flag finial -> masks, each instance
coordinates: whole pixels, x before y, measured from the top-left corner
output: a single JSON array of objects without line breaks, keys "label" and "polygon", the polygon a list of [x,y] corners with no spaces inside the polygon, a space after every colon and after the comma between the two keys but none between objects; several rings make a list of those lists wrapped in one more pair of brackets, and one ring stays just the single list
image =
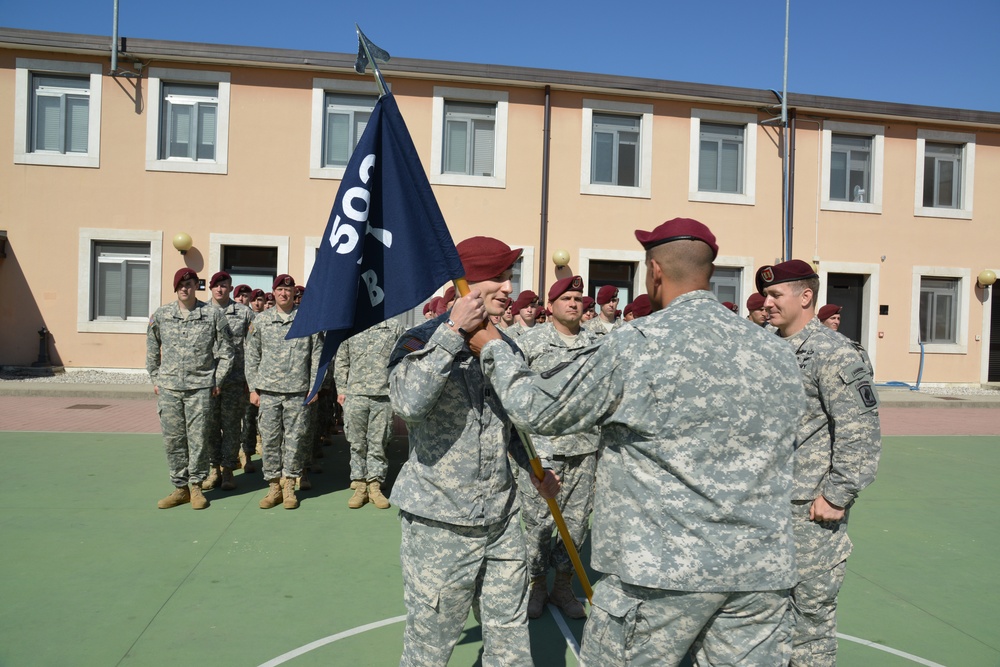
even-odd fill
[{"label": "flag finial", "polygon": [[378,61],[387,62],[391,59],[389,53],[379,47],[369,40],[356,23],[356,28],[359,42],[359,46],[357,58],[355,64],[355,69],[357,73],[364,74],[369,63],[371,64],[373,71],[379,90],[380,97],[386,95],[388,91],[386,83],[378,66]]}]

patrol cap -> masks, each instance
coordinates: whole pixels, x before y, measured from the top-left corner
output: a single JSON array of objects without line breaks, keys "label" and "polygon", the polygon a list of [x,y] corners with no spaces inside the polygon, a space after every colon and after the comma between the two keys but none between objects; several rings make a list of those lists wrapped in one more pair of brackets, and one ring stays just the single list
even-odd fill
[{"label": "patrol cap", "polygon": [[613,298],[618,297],[618,288],[612,285],[604,285],[599,289],[596,299],[597,304],[602,306],[611,302]]},{"label": "patrol cap", "polygon": [[755,282],[758,292],[763,294],[765,288],[772,285],[818,277],[811,266],[803,260],[794,259],[774,265],[765,265],[758,269],[755,276]]},{"label": "patrol cap", "polygon": [[513,306],[513,312],[516,313],[530,305],[537,303],[538,298],[537,294],[530,290],[525,290],[520,293]]},{"label": "patrol cap", "polygon": [[726,308],[734,313],[738,314],[739,310],[737,305],[732,302],[726,301],[721,304],[726,307]]},{"label": "patrol cap", "polygon": [[760,309],[764,306],[765,300],[764,296],[759,293],[753,293],[747,300],[746,305],[747,309],[751,311]]},{"label": "patrol cap", "polygon": [[225,280],[232,280],[231,275],[227,272],[223,271],[219,271],[214,274],[211,278],[209,284],[209,288],[214,288],[216,285]]},{"label": "patrol cap", "polygon": [[288,287],[295,287],[295,280],[290,275],[286,274],[281,274],[276,277],[273,282],[272,286],[272,290],[276,289],[281,286]]},{"label": "patrol cap", "polygon": [[465,277],[470,282],[478,282],[491,279],[498,276],[510,268],[521,255],[522,249],[512,250],[508,245],[494,238],[482,236],[476,236],[462,241],[456,247],[465,271]]},{"label": "patrol cap", "polygon": [[253,289],[250,294],[250,299],[255,300],[259,298],[266,298],[265,292],[261,289]]},{"label": "patrol cap", "polygon": [[447,288],[442,297],[445,303],[455,300],[456,296],[456,290],[454,286],[451,286]]},{"label": "patrol cap", "polygon": [[650,298],[646,293],[638,296],[632,303],[632,312],[635,318],[638,318],[646,316],[652,313],[652,306]]},{"label": "patrol cap", "polygon": [[824,322],[835,314],[839,314],[842,310],[842,306],[831,304],[827,304],[819,309],[817,316],[820,321]]},{"label": "patrol cap", "polygon": [[642,246],[647,250],[665,243],[680,240],[697,240],[706,243],[712,250],[713,261],[718,254],[718,246],[714,235],[707,226],[697,220],[686,218],[675,218],[665,222],[648,232],[640,230],[635,230],[635,236]]},{"label": "patrol cap", "polygon": [[176,271],[174,276],[173,283],[174,293],[178,290],[180,283],[188,279],[193,279],[197,281],[198,277],[195,271],[186,267]]},{"label": "patrol cap", "polygon": [[592,297],[588,296],[583,296],[583,311],[585,312],[592,309],[595,303],[595,301]]},{"label": "patrol cap", "polygon": [[556,281],[550,288],[548,292],[548,299],[550,302],[555,300],[568,291],[572,291],[583,292],[584,284],[581,276],[570,276]]},{"label": "patrol cap", "polygon": [[243,293],[252,294],[253,290],[248,285],[244,284],[240,284],[234,288],[233,293],[234,297],[240,297]]}]

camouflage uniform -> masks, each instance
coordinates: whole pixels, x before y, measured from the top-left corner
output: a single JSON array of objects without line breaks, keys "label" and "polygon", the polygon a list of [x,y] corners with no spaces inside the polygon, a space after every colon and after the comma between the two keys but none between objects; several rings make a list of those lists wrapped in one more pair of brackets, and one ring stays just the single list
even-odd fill
[{"label": "camouflage uniform", "polygon": [[[581,434],[551,437],[538,436],[532,440],[540,459],[560,477],[561,487],[556,499],[574,544],[579,551],[586,538],[589,518],[592,511],[599,435],[596,429]],[[544,577],[552,566],[557,572],[572,573],[574,568],[562,539],[558,535],[553,546],[553,535],[556,525],[546,502],[534,488],[528,475],[518,476],[518,483],[522,501],[522,515],[526,532],[529,578]],[[582,328],[573,345],[568,346],[554,326],[535,326],[517,340],[530,368],[538,372],[545,371],[573,358],[581,349],[597,344],[601,339]]]},{"label": "camouflage uniform", "polygon": [[801,424],[795,458],[795,483],[791,500],[796,542],[799,582],[792,592],[796,620],[792,665],[831,666],[836,664],[836,599],[844,576],[845,562],[853,547],[847,533],[848,514],[839,522],[817,523],[808,519],[811,503],[821,495],[837,507],[850,508],[860,491],[875,479],[881,447],[878,399],[868,366],[849,339],[827,328],[817,319],[811,319],[802,330],[786,339],[795,351],[806,390],[806,411]]},{"label": "camouflage uniform", "polygon": [[335,364],[335,383],[341,393],[345,395],[344,410],[345,432],[351,448],[350,466],[352,480],[385,482],[387,467],[385,448],[391,435],[392,411],[388,396],[388,365],[390,354],[404,330],[398,320],[392,319],[380,323],[344,341],[338,349]]},{"label": "camouflage uniform", "polygon": [[479,603],[483,640],[483,665],[532,665],[527,622],[527,584],[524,539],[517,520],[518,499],[507,456],[512,429],[501,404],[460,336],[445,325],[447,313],[408,331],[397,344],[390,360],[390,398],[394,411],[409,424],[410,454],[393,487],[392,500],[401,510],[402,524],[401,562],[404,579],[404,597],[408,611],[401,666],[446,665],[473,605]]},{"label": "camouflage uniform", "polygon": [[503,333],[512,339],[516,339],[531,329],[525,327],[521,322],[515,322],[504,330]]},{"label": "camouflage uniform", "polygon": [[210,465],[234,469],[239,467],[238,455],[241,441],[241,423],[244,417],[248,401],[244,369],[244,344],[248,329],[254,318],[253,310],[232,300],[224,309],[212,302],[211,307],[221,310],[227,319],[231,331],[234,350],[234,359],[232,369],[222,385],[220,395],[212,398],[212,417],[213,421],[208,441]]},{"label": "camouflage uniform", "polygon": [[191,483],[200,483],[207,477],[209,465],[207,443],[211,421],[211,389],[225,382],[233,363],[234,351],[229,325],[222,312],[201,301],[196,301],[194,308],[185,316],[178,301],[157,308],[150,318],[147,333],[146,367],[154,386],[159,387],[158,408],[171,481],[179,489]]},{"label": "camouflage uniform", "polygon": [[319,334],[288,340],[284,339],[297,313],[297,308],[293,309],[286,320],[281,317],[279,307],[274,307],[256,316],[247,335],[245,365],[247,384],[260,395],[260,408],[258,421],[262,442],[263,479],[271,481],[283,477],[297,479],[301,474],[308,445],[309,411],[312,407],[303,404],[319,366],[319,359],[322,349],[322,340]]},{"label": "camouflage uniform", "polygon": [[787,504],[791,496],[794,440],[805,397],[793,357],[779,340],[726,310],[709,291],[695,291],[678,296],[663,310],[630,323],[562,367],[537,375],[493,340],[482,351],[483,368],[513,420],[530,431],[548,435],[586,431],[600,424],[602,448],[598,465],[592,531],[592,566],[607,575],[595,587],[592,611],[584,632],[582,661],[589,665],[678,665],[690,646],[699,664],[782,665],[789,659],[791,622],[787,590],[796,581],[793,532]]},{"label": "camouflage uniform", "polygon": [[[591,333],[597,336],[603,336],[610,333],[601,317],[600,312],[599,314],[582,325]],[[623,319],[617,318],[612,325],[610,331],[614,331],[620,328],[624,323]]]}]

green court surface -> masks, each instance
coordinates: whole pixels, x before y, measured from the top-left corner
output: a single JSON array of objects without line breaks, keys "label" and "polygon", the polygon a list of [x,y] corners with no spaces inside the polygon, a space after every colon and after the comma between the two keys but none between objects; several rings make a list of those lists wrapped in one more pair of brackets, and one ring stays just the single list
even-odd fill
[{"label": "green court surface", "polygon": [[[0,487],[0,666],[193,665],[386,666],[398,664],[405,611],[398,555],[399,529],[395,510],[347,510],[347,456],[342,440],[325,449],[324,472],[314,476],[314,490],[301,493],[299,510],[257,509],[265,487],[260,474],[236,477],[241,487],[233,492],[210,491],[211,508],[156,510],[156,500],[170,491],[159,435],[4,432],[0,437],[6,472]],[[992,437],[886,437],[879,479],[864,495],[850,522],[855,547],[840,600],[841,667],[915,665],[1000,666],[1000,638],[995,617],[1000,591],[1000,521],[994,509],[1000,505],[1000,439]],[[559,619],[549,612],[531,625],[532,650],[538,667],[577,665],[570,642],[579,640],[584,622]],[[472,618],[452,659],[452,665],[476,665],[481,636]],[[394,473],[403,459],[405,444],[397,440],[391,449]]]}]

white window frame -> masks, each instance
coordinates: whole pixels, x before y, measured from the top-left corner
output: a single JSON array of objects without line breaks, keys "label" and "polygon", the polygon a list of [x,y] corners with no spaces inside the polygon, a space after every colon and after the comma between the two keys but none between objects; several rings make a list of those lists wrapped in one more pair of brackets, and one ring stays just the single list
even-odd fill
[{"label": "white window frame", "polygon": [[[973,219],[973,193],[974,189],[976,137],[975,133],[963,133],[918,129],[916,143],[916,164],[914,206],[914,216],[956,219]],[[923,191],[925,148],[928,141],[936,143],[963,144],[964,148],[962,158],[961,183],[960,187],[962,208],[940,208],[923,206]]]},{"label": "white window frame", "polygon": [[[758,127],[758,119],[756,114],[703,109],[691,109],[690,140],[689,180],[688,201],[748,205],[755,205],[757,133]],[[743,193],[705,192],[699,190],[700,140],[702,121],[733,125],[741,125],[745,127],[743,174]]]},{"label": "white window frame", "polygon": [[[584,99],[582,103],[582,125],[580,191],[583,194],[651,199],[653,127],[653,105],[610,101],[606,100]],[[601,113],[615,113],[640,117],[640,125],[639,186],[621,186],[605,184],[595,184],[591,182],[592,165],[593,116],[594,112]]]},{"label": "white window frame", "polygon": [[212,268],[210,274],[222,270],[221,252],[223,246],[233,245],[238,246],[273,247],[277,249],[276,266],[276,275],[288,274],[289,248],[289,236],[284,236],[210,233],[209,244],[209,259],[208,266]]},{"label": "white window frame", "polygon": [[958,280],[956,307],[956,344],[924,344],[925,353],[952,354],[968,354],[969,319],[970,315],[971,270],[967,268],[920,266],[913,266],[912,274],[911,311],[909,352],[920,352],[919,340],[920,328],[919,316],[921,284],[921,278],[945,278]]},{"label": "white window frame", "polygon": [[377,86],[374,82],[319,78],[313,78],[312,89],[310,144],[310,155],[309,172],[310,178],[321,179],[332,179],[341,180],[347,167],[324,167],[323,162],[325,111],[325,97],[327,93],[336,93],[359,95],[373,95],[378,96],[379,92]]},{"label": "white window frame", "polygon": [[[877,214],[882,214],[884,171],[884,126],[828,121],[824,121],[822,129],[821,180],[821,209],[825,210]],[[871,153],[871,177],[869,202],[859,202],[835,200],[830,200],[832,138],[833,134],[843,134],[868,137],[872,140]]]},{"label": "white window frame", "polygon": [[308,286],[308,281],[310,277],[316,261],[318,251],[322,243],[322,236],[306,236],[304,239],[304,274],[302,278],[298,283],[304,286]]},{"label": "white window frame", "polygon": [[118,242],[146,242],[150,243],[149,302],[150,316],[161,304],[163,231],[86,228],[81,228],[79,232],[77,318],[77,332],[86,333],[146,333],[149,317],[135,318],[120,321],[91,319],[94,295],[92,291],[94,283],[93,268],[93,247],[95,241]]},{"label": "white window frame", "polygon": [[[146,149],[146,171],[155,171],[218,174],[228,174],[228,152],[230,101],[230,74],[226,72],[150,67],[148,76]],[[175,82],[218,86],[218,94],[215,160],[195,160],[183,158],[159,158],[162,126],[163,82]]]},{"label": "white window frame", "polygon": [[741,294],[737,297],[741,300],[737,303],[740,313],[744,313],[746,309],[745,303],[751,294],[756,292],[753,279],[755,268],[754,258],[751,256],[741,256],[719,255],[713,262],[714,265],[721,268],[740,270]]},{"label": "white window frame", "polygon": [[[435,86],[433,90],[430,180],[431,184],[500,188],[506,188],[506,176],[509,94],[505,91],[459,88]],[[496,104],[495,135],[494,176],[489,177],[463,174],[443,173],[445,101],[461,101]]]},{"label": "white window frame", "polygon": [[[21,58],[16,58],[15,74],[14,145],[14,163],[21,164],[99,168],[100,164],[102,82],[103,78],[101,65],[94,63],[70,62]],[[30,152],[31,143],[29,135],[32,91],[31,77],[34,73],[60,75],[89,75],[88,148],[87,153]]]}]

